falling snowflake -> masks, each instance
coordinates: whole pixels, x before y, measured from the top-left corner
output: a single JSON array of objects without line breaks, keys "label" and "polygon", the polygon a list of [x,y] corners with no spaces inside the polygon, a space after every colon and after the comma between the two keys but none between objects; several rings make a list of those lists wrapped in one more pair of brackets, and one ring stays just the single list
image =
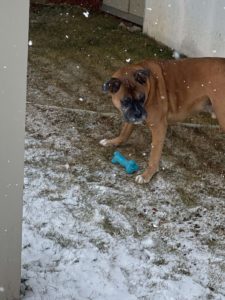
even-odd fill
[{"label": "falling snowflake", "polygon": [[31,46],[33,45],[32,40],[29,40],[28,45]]},{"label": "falling snowflake", "polygon": [[84,14],[83,15],[87,18],[89,17],[89,12],[87,11],[82,13]]}]

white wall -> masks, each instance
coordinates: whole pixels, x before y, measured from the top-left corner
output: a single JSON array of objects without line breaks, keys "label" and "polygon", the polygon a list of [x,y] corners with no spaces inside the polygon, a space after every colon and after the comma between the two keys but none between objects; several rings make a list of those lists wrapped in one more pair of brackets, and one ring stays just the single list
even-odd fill
[{"label": "white wall", "polygon": [[124,1],[118,0],[103,0],[102,10],[107,12],[113,15],[115,15],[121,18],[140,25],[142,26],[143,24],[143,20],[145,4],[145,0],[122,0]]},{"label": "white wall", "polygon": [[129,11],[130,13],[138,16],[143,18],[144,13],[145,1],[146,0],[130,0]]},{"label": "white wall", "polygon": [[114,8],[118,9],[122,11],[128,12],[129,10],[129,0],[119,1],[121,0],[104,0],[103,2],[104,4]]},{"label": "white wall", "polygon": [[146,0],[144,26],[143,31],[157,40],[189,56],[225,56],[225,0],[165,0],[161,1],[157,0]]},{"label": "white wall", "polygon": [[1,44],[0,49],[0,102],[1,106],[0,111],[0,209],[0,300],[13,300],[20,299],[21,254],[21,235],[22,213],[23,176],[24,170],[23,166],[24,158],[24,138],[25,116],[26,84],[27,62],[28,34],[29,8],[29,0],[0,0],[0,38]]}]

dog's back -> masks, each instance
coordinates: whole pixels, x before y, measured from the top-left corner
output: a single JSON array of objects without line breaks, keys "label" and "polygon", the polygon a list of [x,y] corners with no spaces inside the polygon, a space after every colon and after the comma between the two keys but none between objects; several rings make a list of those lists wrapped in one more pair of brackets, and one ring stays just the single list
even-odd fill
[{"label": "dog's back", "polygon": [[211,111],[210,107],[213,106],[212,111],[215,111],[216,116],[221,126],[225,131],[225,121],[221,121],[225,118],[225,58],[184,58],[186,59],[172,60],[147,61],[149,68],[155,64],[159,65],[162,71],[162,76],[166,87],[168,106],[168,117],[173,121],[182,120],[189,114],[203,110]]}]

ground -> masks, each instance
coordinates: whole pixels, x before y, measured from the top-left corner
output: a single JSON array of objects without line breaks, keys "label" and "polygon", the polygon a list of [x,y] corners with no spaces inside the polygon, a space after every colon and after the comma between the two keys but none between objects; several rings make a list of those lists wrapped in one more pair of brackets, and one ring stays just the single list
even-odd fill
[{"label": "ground", "polygon": [[[117,67],[126,64],[128,58],[133,62],[149,57],[169,58],[173,55],[170,50],[139,32],[130,32],[125,26],[121,26],[121,20],[102,13],[90,13],[88,18],[82,13],[86,10],[69,6],[36,6],[31,9],[29,39],[33,42],[29,49],[28,88],[26,128],[22,268],[22,282],[21,291],[23,299],[126,300],[146,300],[225,299],[225,207],[224,203],[225,195],[224,181],[225,169],[225,135],[215,126],[216,122],[206,115],[186,121],[190,124],[201,124],[201,127],[190,127],[179,124],[169,129],[164,148],[159,172],[150,183],[143,186],[134,183],[135,175],[127,175],[121,167],[110,164],[114,149],[99,146],[100,139],[115,136],[119,131],[121,121],[109,98],[101,92],[101,85]],[[143,171],[150,149],[150,135],[144,125],[139,125],[127,144],[118,148],[124,155],[137,161]]]}]

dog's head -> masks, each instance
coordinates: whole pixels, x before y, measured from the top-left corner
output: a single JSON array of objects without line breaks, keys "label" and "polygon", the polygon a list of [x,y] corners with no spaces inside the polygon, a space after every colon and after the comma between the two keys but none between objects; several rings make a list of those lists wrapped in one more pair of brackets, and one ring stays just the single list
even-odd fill
[{"label": "dog's head", "polygon": [[135,123],[140,123],[144,121],[147,117],[147,113],[145,109],[145,105],[147,100],[149,88],[149,84],[150,72],[149,70],[137,65],[132,65],[123,68],[114,73],[111,79],[105,82],[103,86],[103,91],[111,93],[113,103],[115,107],[121,111],[126,122]]}]

